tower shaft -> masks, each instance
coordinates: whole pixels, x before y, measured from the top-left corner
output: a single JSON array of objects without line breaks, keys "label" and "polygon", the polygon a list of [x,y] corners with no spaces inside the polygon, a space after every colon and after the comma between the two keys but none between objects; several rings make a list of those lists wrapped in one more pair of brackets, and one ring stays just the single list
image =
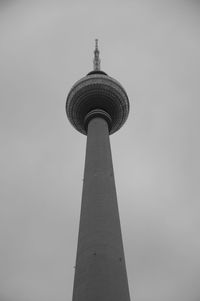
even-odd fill
[{"label": "tower shaft", "polygon": [[95,117],[88,123],[86,155],[82,199],[77,253],[73,295],[73,301],[130,301],[128,285],[125,262],[120,224],[116,192],[113,169],[110,145],[108,125],[104,119],[99,117]]}]

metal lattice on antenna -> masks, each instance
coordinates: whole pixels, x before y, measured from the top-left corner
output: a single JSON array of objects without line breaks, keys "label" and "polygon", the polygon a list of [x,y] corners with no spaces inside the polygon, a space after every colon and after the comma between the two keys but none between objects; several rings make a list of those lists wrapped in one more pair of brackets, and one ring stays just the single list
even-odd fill
[{"label": "metal lattice on antenna", "polygon": [[100,61],[99,54],[98,43],[98,39],[95,39],[95,43],[94,58],[93,63],[94,71],[99,71],[100,69]]}]

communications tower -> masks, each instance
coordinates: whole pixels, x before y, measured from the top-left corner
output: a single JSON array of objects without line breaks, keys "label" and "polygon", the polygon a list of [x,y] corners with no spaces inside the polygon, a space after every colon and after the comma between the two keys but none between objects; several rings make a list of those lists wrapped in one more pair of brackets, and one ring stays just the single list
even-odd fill
[{"label": "communications tower", "polygon": [[121,84],[100,69],[100,62],[98,45],[98,41],[96,38],[94,54],[93,70],[74,84],[68,95],[66,103],[66,110],[67,116],[72,125],[81,133],[87,135],[86,155],[83,184],[81,212],[80,220],[77,253],[75,271],[73,294],[73,301],[130,301],[127,276],[122,239],[116,192],[110,145],[109,135],[120,129],[127,119],[129,111],[129,102],[127,94]]}]

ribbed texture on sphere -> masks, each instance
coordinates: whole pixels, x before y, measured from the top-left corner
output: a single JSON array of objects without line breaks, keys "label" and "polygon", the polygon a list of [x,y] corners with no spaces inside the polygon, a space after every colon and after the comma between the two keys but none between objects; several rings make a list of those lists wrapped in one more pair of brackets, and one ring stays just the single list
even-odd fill
[{"label": "ribbed texture on sphere", "polygon": [[124,89],[119,82],[105,74],[91,72],[91,74],[79,80],[71,89],[68,95],[66,105],[66,112],[70,122],[78,131],[84,134],[87,134],[87,130],[84,123],[85,117],[90,111],[97,109],[103,110],[108,113],[111,117],[112,121],[110,129],[110,135],[120,129],[125,122],[128,116],[129,112],[129,102],[128,97]]}]

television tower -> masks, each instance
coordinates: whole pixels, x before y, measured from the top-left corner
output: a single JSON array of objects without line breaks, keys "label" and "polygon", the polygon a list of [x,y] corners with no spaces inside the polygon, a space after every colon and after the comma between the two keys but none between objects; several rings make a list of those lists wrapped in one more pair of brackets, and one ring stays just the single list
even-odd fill
[{"label": "television tower", "polygon": [[115,185],[109,136],[121,128],[128,116],[129,110],[129,102],[128,97],[124,89],[119,82],[100,70],[100,62],[98,45],[98,41],[96,38],[95,43],[93,66],[93,70],[74,84],[69,93],[66,102],[66,110],[67,116],[72,125],[81,133],[87,135],[86,155],[83,185],[81,210],[77,252],[73,293],[73,301],[130,301],[122,238]]}]

